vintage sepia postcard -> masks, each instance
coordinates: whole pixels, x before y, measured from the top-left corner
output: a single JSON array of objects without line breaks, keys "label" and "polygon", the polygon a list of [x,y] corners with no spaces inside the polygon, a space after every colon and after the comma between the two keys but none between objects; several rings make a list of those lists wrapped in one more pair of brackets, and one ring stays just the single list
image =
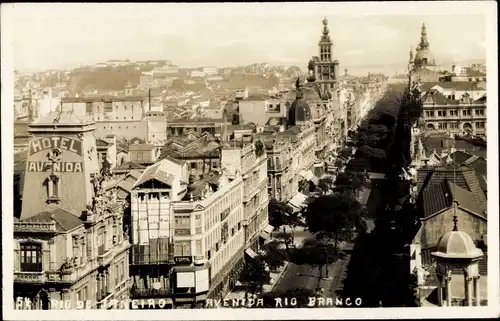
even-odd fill
[{"label": "vintage sepia postcard", "polygon": [[500,313],[499,272],[497,17],[495,2],[484,1],[430,2],[90,4],[51,3],[1,4],[2,137],[3,313],[8,320],[213,320],[400,318],[498,317]]}]

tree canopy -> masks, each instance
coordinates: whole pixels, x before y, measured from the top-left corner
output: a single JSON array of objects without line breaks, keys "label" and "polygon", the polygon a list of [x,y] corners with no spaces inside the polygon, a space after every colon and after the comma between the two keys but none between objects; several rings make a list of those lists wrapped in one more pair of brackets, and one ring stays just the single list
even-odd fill
[{"label": "tree canopy", "polygon": [[262,253],[261,258],[267,265],[271,271],[275,271],[279,268],[283,266],[287,257],[285,252],[280,246],[280,242],[274,240],[265,244],[262,248]]},{"label": "tree canopy", "polygon": [[307,228],[311,233],[315,233],[320,239],[329,239],[334,240],[336,246],[339,241],[351,241],[353,236],[353,230],[358,225],[361,218],[364,214],[364,209],[360,203],[350,194],[342,194],[336,193],[331,195],[322,195],[311,199],[307,208],[303,214],[305,218]]},{"label": "tree canopy", "polygon": [[270,276],[270,272],[266,265],[265,261],[259,256],[247,262],[247,266],[242,272],[240,276],[240,280],[243,284],[245,289],[245,294],[250,293],[254,294],[257,292],[262,292],[263,286],[264,284],[268,284],[271,280]]},{"label": "tree canopy", "polygon": [[293,212],[292,207],[285,203],[277,200],[273,198],[269,202],[268,206],[269,220],[269,224],[276,229],[278,229],[282,226],[287,224],[288,218]]}]

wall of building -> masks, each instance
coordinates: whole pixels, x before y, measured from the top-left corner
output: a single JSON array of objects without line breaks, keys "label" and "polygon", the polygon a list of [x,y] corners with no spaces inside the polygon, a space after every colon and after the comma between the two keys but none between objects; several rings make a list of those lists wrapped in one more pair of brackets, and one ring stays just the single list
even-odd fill
[{"label": "wall of building", "polygon": [[96,128],[95,133],[96,137],[103,137],[111,132],[116,135],[117,139],[123,139],[121,138],[131,139],[135,137],[138,137],[142,139],[147,139],[148,135],[148,125],[147,121],[140,120],[136,121],[119,121],[110,120],[104,121],[96,122]]},{"label": "wall of building", "polygon": [[[454,224],[453,220],[454,210],[451,208],[443,212],[424,221],[422,228],[421,238],[420,242],[423,249],[436,246],[440,238],[445,231],[452,231]],[[459,230],[469,234],[474,241],[481,240],[481,236],[487,233],[487,224],[486,220],[478,217],[459,208],[457,209],[458,225]]]}]

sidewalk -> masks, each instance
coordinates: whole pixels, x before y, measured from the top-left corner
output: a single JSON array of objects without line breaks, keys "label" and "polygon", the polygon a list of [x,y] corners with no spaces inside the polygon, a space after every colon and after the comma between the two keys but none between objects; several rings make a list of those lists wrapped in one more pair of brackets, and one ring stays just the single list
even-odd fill
[{"label": "sidewalk", "polygon": [[[271,272],[270,275],[271,279],[270,283],[263,286],[263,293],[271,292],[281,279],[283,275],[287,269],[289,262],[285,261],[283,266],[275,272]],[[235,290],[230,292],[229,292],[225,299],[231,300],[232,299],[245,299],[245,294],[244,290]],[[294,246],[298,246],[302,245],[303,241],[304,241],[305,237],[301,237],[295,236],[294,241]],[[300,232],[304,232],[304,227],[298,227],[295,229],[295,233]],[[241,284],[238,280],[236,288],[241,288]],[[251,298],[251,294],[247,294],[248,298]],[[273,231],[274,233],[279,231]],[[289,231],[289,228],[286,229]]]}]

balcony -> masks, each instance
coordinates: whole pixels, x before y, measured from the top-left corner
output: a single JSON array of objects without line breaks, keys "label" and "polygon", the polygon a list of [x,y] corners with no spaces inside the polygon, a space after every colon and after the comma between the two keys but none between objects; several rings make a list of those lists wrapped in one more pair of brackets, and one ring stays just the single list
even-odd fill
[{"label": "balcony", "polygon": [[45,272],[14,272],[14,282],[21,283],[36,283],[34,284],[42,283],[46,282]]},{"label": "balcony", "polygon": [[109,249],[103,253],[98,255],[97,258],[97,262],[99,266],[105,266],[109,264],[113,258],[114,257],[114,253],[113,248],[111,249]]},{"label": "balcony", "polygon": [[131,298],[136,299],[158,298],[164,298],[170,295],[171,294],[171,290],[167,288],[156,289],[148,288],[132,288],[131,291]]}]

